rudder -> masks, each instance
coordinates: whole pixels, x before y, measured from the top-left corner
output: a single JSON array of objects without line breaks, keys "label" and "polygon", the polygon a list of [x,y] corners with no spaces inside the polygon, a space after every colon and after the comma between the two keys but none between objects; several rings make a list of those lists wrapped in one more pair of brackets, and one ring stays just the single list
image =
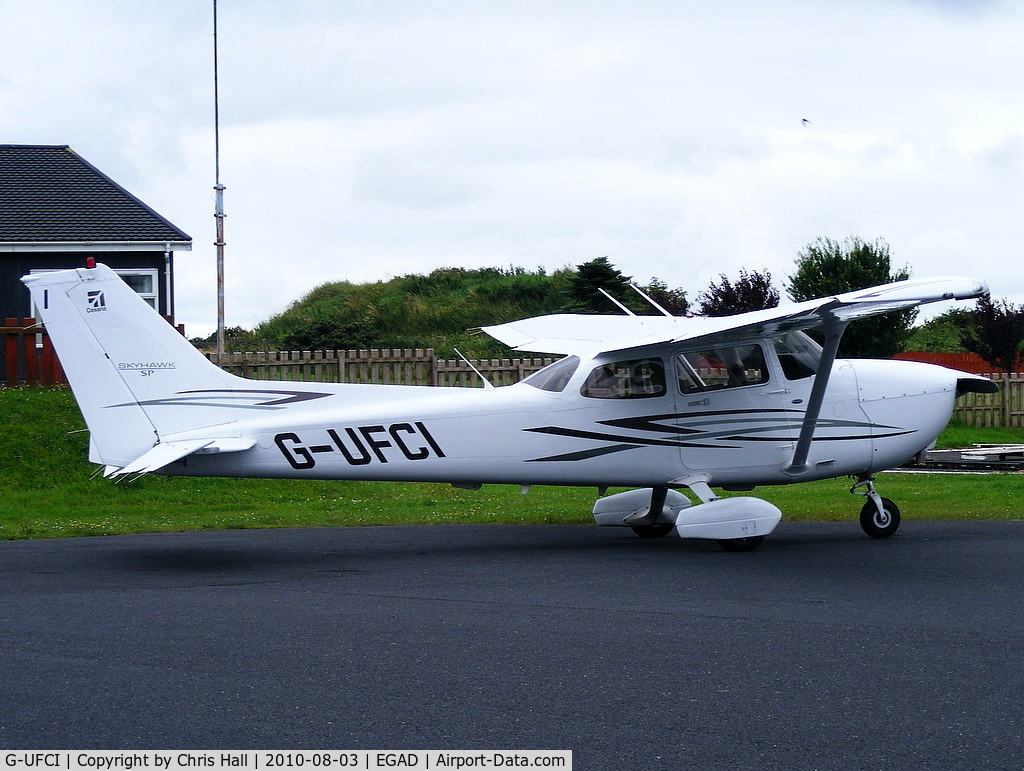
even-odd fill
[{"label": "rudder", "polygon": [[[227,373],[212,364],[108,267],[99,263],[94,267],[32,274],[21,279],[30,290],[91,434],[90,460],[121,469],[153,448],[164,435],[235,421],[235,414],[230,399],[217,400],[216,394],[229,392],[245,381]],[[202,399],[202,410],[193,408]]]}]

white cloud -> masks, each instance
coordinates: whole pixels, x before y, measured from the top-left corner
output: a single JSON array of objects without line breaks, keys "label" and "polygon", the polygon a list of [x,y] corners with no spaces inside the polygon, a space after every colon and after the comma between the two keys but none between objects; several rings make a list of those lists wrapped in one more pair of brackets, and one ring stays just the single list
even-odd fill
[{"label": "white cloud", "polygon": [[[885,0],[863,3],[580,3],[291,3],[219,1],[222,171],[227,207],[228,323],[251,326],[327,279],[369,280],[450,265],[517,265],[554,268],[603,256],[643,282],[654,275],[695,295],[721,272],[768,268],[781,283],[800,249],[818,236],[884,238],[917,275],[972,272],[990,280],[994,294],[1024,301],[1020,264],[1024,70],[1018,52],[1024,17],[1016,4]],[[0,103],[8,142],[66,143],[193,236],[195,252],[178,258],[178,318],[195,331],[208,331],[214,321],[212,36],[210,2],[179,3],[42,0],[10,10],[4,26],[16,32],[0,57]]]}]

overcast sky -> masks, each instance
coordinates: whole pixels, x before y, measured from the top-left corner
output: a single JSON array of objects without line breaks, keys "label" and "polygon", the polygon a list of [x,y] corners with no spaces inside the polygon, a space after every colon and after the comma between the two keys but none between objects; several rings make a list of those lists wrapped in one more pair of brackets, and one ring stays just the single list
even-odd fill
[{"label": "overcast sky", "polygon": [[[227,325],[251,327],[323,282],[376,280],[448,266],[563,267],[603,256],[640,283],[656,277],[695,296],[722,272],[734,279],[741,268],[769,271],[782,287],[799,251],[818,237],[883,239],[915,276],[974,275],[988,280],[993,295],[1024,303],[1024,3],[981,0],[859,0],[855,2],[601,1],[496,2],[219,0],[221,172],[226,204]],[[193,252],[177,254],[177,317],[191,335],[208,334],[216,325],[212,0],[3,0],[4,45],[0,50],[0,143],[66,144],[193,237]]]}]

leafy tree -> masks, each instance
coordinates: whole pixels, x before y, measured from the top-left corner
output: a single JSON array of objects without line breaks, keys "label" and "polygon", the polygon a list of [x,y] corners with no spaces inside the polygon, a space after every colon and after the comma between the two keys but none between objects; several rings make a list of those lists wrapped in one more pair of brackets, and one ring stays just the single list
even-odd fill
[{"label": "leafy tree", "polygon": [[745,312],[775,307],[779,304],[780,293],[772,284],[772,278],[770,272],[766,270],[762,273],[755,271],[749,273],[741,268],[738,280],[733,282],[723,274],[720,274],[721,283],[712,282],[708,289],[698,295],[698,313],[705,316],[727,316]]},{"label": "leafy tree", "polygon": [[[789,279],[788,294],[793,301],[801,301],[814,299],[907,279],[911,274],[907,267],[897,270],[893,270],[889,246],[882,238],[870,243],[851,235],[841,243],[828,238],[819,238],[798,254],[796,271]],[[853,322],[846,330],[839,348],[840,355],[850,357],[871,357],[888,358],[904,350],[917,314],[916,309],[907,309]]]},{"label": "leafy tree", "polygon": [[1024,343],[1024,306],[1015,306],[1004,299],[994,302],[988,293],[977,299],[975,308],[969,312],[973,327],[961,335],[961,343],[968,350],[979,355],[987,362],[1005,374],[1014,371]]},{"label": "leafy tree", "polygon": [[961,353],[966,350],[961,342],[961,336],[971,328],[970,310],[962,308],[954,308],[913,329],[905,350],[914,351],[924,351],[942,353]]},{"label": "leafy tree", "polygon": [[603,289],[618,299],[633,291],[628,287],[632,277],[625,276],[611,264],[607,256],[603,256],[579,265],[576,272],[570,279],[569,294],[570,300],[566,310],[578,313],[603,313],[608,311],[609,301],[598,289]]}]

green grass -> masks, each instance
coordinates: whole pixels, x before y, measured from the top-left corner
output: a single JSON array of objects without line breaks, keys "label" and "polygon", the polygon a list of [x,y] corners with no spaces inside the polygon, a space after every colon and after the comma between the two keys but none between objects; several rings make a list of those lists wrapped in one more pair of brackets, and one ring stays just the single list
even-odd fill
[{"label": "green grass", "polygon": [[[896,502],[904,519],[947,520],[1024,520],[1024,506],[1021,502],[1021,495],[1024,490],[1024,474],[914,474],[899,472],[887,472],[876,476],[876,486],[880,494]],[[784,519],[792,521],[830,521],[853,520],[867,498],[847,494],[853,480],[841,478],[781,487],[760,487],[752,494],[774,503],[784,512]]]},{"label": "green grass", "polygon": [[994,444],[1024,444],[1024,430],[1019,429],[994,427],[977,428],[965,425],[954,420],[947,427],[938,439],[937,447],[941,449],[970,447],[973,443]]},{"label": "green grass", "polygon": [[[464,523],[589,523],[596,492],[591,488],[535,487],[524,497],[515,486],[486,486],[478,491],[457,490],[446,485],[324,481],[173,478],[149,476],[121,485],[95,475],[96,468],[87,459],[88,438],[74,402],[66,389],[0,389],[0,443],[5,457],[0,472],[0,539],[242,528],[357,525]],[[889,472],[878,478],[880,493],[896,501],[907,519],[1020,519],[1024,475],[916,475]],[[789,520],[822,521],[854,518],[864,500],[847,494],[850,480],[840,479],[781,487],[762,487],[753,493],[778,505]],[[941,444],[1024,442],[1024,432],[953,427]]]}]

